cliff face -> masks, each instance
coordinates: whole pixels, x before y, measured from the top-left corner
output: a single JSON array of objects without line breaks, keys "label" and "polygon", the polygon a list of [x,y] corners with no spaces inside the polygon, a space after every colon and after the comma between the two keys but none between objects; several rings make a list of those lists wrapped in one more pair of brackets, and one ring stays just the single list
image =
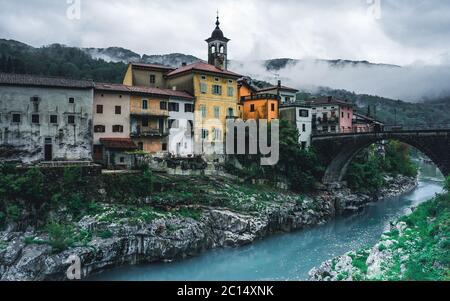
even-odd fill
[{"label": "cliff face", "polygon": [[[48,234],[42,233],[31,228],[24,232],[15,232],[13,225],[6,232],[0,232],[0,280],[67,280],[66,271],[69,266],[68,259],[74,255],[80,257],[83,278],[119,265],[166,261],[193,256],[211,248],[234,247],[242,246],[276,233],[293,231],[325,223],[344,209],[356,210],[375,199],[365,196],[355,195],[346,189],[337,189],[331,192],[325,191],[310,197],[306,197],[280,192],[279,197],[268,199],[261,203],[261,196],[252,196],[244,199],[249,213],[218,207],[195,207],[196,213],[183,216],[173,213],[164,214],[154,213],[155,217],[150,221],[145,221],[146,212],[138,217],[129,213],[129,209],[116,207],[112,204],[104,204],[100,214],[83,217],[76,225],[77,233],[91,233],[91,239],[76,244],[67,250],[57,253],[46,243],[49,239]],[[404,180],[393,180],[389,193],[402,193],[406,189],[399,186]],[[409,190],[414,186],[414,179],[409,179]],[[236,193],[236,198],[242,197]]]}]

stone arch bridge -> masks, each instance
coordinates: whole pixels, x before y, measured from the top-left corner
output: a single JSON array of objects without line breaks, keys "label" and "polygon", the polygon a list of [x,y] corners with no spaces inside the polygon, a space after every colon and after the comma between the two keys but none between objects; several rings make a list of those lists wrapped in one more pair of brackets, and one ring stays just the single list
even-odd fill
[{"label": "stone arch bridge", "polygon": [[406,130],[360,133],[317,135],[312,135],[312,145],[327,168],[323,180],[325,184],[341,182],[347,171],[348,167],[352,160],[360,151],[374,143],[385,140],[395,140],[403,142],[416,148],[430,158],[445,176],[450,175],[450,129],[428,130]]}]

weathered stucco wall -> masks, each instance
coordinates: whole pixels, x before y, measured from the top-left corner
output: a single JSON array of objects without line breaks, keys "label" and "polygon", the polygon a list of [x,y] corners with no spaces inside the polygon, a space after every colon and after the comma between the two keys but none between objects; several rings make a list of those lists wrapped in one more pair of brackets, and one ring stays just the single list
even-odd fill
[{"label": "weathered stucco wall", "polygon": [[[19,160],[25,163],[32,163],[45,160],[45,144],[48,152],[51,145],[51,160],[92,160],[92,125],[93,89],[77,89],[26,87],[20,86],[0,86],[0,159]],[[14,115],[20,115],[20,121],[14,120]],[[37,101],[33,100],[32,97],[37,97]]]}]

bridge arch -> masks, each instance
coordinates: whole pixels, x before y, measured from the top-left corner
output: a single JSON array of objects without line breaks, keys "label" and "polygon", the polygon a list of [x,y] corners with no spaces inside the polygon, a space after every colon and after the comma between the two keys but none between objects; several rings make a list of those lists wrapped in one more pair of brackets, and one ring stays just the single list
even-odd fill
[{"label": "bridge arch", "polygon": [[407,144],[416,148],[430,158],[445,176],[450,175],[450,130],[440,130],[436,131],[412,131],[392,132],[370,133],[336,134],[338,135],[316,136],[312,136],[312,144],[325,166],[326,170],[323,179],[324,184],[334,183],[342,181],[351,162],[358,153],[372,144],[385,140],[396,140]]}]

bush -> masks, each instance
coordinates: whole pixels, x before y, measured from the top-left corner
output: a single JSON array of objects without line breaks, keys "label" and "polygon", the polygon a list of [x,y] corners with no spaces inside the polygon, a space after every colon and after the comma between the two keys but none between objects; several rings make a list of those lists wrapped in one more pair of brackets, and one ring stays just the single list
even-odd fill
[{"label": "bush", "polygon": [[52,223],[47,225],[46,229],[49,235],[49,243],[52,247],[54,251],[62,251],[73,245],[74,241],[74,230],[72,226],[68,225],[64,225],[56,223]]},{"label": "bush", "polygon": [[5,213],[0,211],[0,226],[1,228],[4,224],[6,220],[6,215]]},{"label": "bush", "polygon": [[20,218],[22,214],[22,209],[19,205],[15,204],[11,204],[6,207],[6,211],[8,218],[12,220],[13,221],[18,221]]},{"label": "bush", "polygon": [[444,184],[444,188],[449,194],[450,192],[450,176],[446,178]]}]

